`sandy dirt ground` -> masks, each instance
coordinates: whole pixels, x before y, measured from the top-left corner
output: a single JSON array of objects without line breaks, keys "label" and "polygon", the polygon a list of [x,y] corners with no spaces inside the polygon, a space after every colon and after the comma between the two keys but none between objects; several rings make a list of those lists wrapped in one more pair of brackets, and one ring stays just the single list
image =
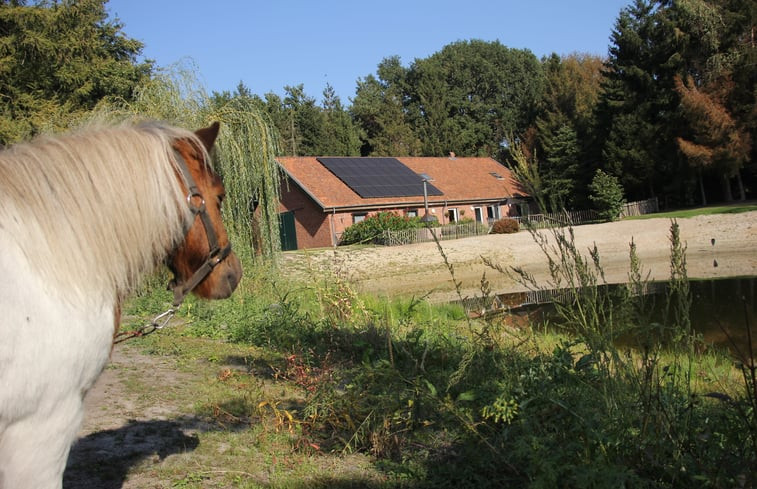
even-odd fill
[{"label": "sandy dirt ground", "polygon": [[[425,295],[433,302],[457,299],[453,279],[435,242],[396,247],[367,247],[292,253],[285,256],[284,272],[302,274],[326,269],[345,276],[354,282],[358,290],[391,296],[404,294]],[[757,275],[757,211],[747,213],[700,216],[678,220],[681,240],[686,244],[687,268],[689,278],[704,278]],[[486,259],[502,268],[521,267],[543,281],[548,279],[547,258],[528,231],[508,235],[489,235],[441,242],[444,254],[454,270],[455,279],[461,283],[463,297],[481,296],[480,285],[483,276],[491,283],[493,293],[521,292],[525,287],[512,277],[495,270],[484,263]],[[659,218],[577,226],[574,229],[576,247],[587,256],[589,248],[596,244],[608,284],[627,282],[629,267],[629,243],[633,240],[644,269],[652,280],[666,280],[670,274],[670,219]],[[549,231],[540,231],[550,237],[550,243],[555,243]]]},{"label": "sandy dirt ground", "polygon": [[189,375],[178,370],[174,362],[161,356],[139,353],[139,343],[115,345],[109,364],[85,399],[85,418],[77,441],[71,449],[62,489],[144,489],[170,486],[170,482],[151,479],[141,474],[128,474],[132,468],[139,465],[156,465],[162,463],[170,456],[189,456],[198,443],[196,432],[202,428],[201,423],[192,413],[194,407],[177,401],[172,394],[176,387],[189,380]]}]

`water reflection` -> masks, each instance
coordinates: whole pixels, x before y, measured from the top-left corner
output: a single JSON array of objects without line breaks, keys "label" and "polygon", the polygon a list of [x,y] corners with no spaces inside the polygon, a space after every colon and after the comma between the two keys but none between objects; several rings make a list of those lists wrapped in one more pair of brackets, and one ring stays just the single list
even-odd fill
[{"label": "water reflection", "polygon": [[744,354],[748,353],[749,344],[748,339],[748,326],[750,326],[753,345],[757,334],[757,325],[755,320],[757,308],[757,277],[748,278],[733,278],[714,280],[691,281],[690,285],[692,301],[691,308],[691,315],[692,327],[704,336],[705,341],[712,344],[732,348],[739,348]]},{"label": "water reflection", "polygon": [[[691,300],[690,319],[693,330],[702,335],[705,343],[729,349],[740,357],[749,357],[749,340],[750,334],[757,355],[757,277],[739,277],[708,280],[691,280],[689,284]],[[469,302],[464,306],[475,315],[479,315],[494,311],[509,311],[508,321],[514,325],[523,325],[529,322],[539,322],[550,318],[550,301],[560,294],[560,291],[540,291],[536,293],[499,294],[486,304]],[[662,282],[648,284],[644,300],[655,305],[655,312],[651,316],[651,321],[662,321],[668,290],[667,284]]]}]

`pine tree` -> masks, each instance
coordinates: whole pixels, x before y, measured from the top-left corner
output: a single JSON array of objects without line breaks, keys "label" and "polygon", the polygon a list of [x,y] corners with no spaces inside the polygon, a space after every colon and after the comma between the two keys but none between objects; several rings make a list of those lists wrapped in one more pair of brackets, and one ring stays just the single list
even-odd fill
[{"label": "pine tree", "polygon": [[580,163],[580,149],[576,131],[568,121],[564,120],[562,124],[549,134],[544,134],[542,140],[544,151],[539,167],[540,174],[546,199],[551,211],[558,211],[564,208],[573,208],[578,201],[577,190],[579,185],[578,178]]},{"label": "pine tree", "polygon": [[132,100],[135,87],[149,78],[152,68],[151,62],[138,63],[137,58],[143,47],[142,43],[124,36],[120,22],[108,20],[105,4],[107,0],[80,0],[69,2],[39,2],[29,7],[22,1],[0,2],[0,98],[0,145],[5,145],[43,130],[65,127],[74,113],[83,113],[105,99]]},{"label": "pine tree", "polygon": [[591,192],[590,197],[595,209],[602,220],[612,221],[618,219],[622,210],[625,200],[623,196],[623,188],[615,177],[607,174],[598,168],[589,187]]},{"label": "pine tree", "polygon": [[328,83],[323,92],[323,100],[322,104],[323,120],[322,140],[319,144],[317,154],[321,155],[344,156],[359,156],[360,148],[359,134],[349,114],[344,108],[339,97]]},{"label": "pine tree", "polygon": [[608,61],[603,74],[602,92],[595,119],[595,133],[601,144],[600,162],[608,173],[618,176],[630,197],[636,199],[647,198],[662,193],[677,199],[686,199],[689,182],[686,163],[680,157],[675,141],[675,134],[679,125],[678,101],[673,86],[674,77],[680,67],[681,59],[676,50],[675,32],[666,16],[667,10],[662,1],[635,0],[633,4],[621,12],[613,31]]},{"label": "pine tree", "polygon": [[740,172],[753,158],[752,142],[755,135],[755,94],[757,90],[757,80],[754,75],[754,65],[749,62],[757,57],[754,41],[755,5],[749,7],[746,2],[691,0],[679,0],[675,5],[676,21],[679,34],[685,47],[686,67],[685,74],[676,78],[675,89],[681,100],[681,109],[686,126],[682,127],[676,140],[681,151],[698,173],[702,201],[706,202],[703,174],[710,175],[721,181],[725,200],[732,200],[731,182],[735,176],[741,200],[745,198],[745,191]]}]

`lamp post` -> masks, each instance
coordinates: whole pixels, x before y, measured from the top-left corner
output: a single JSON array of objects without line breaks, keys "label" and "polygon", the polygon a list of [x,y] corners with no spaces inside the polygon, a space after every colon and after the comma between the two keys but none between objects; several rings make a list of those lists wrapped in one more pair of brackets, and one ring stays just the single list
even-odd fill
[{"label": "lamp post", "polygon": [[431,179],[423,175],[422,180],[423,184],[424,206],[425,210],[425,214],[421,220],[427,223],[436,220],[432,218],[429,213],[428,199],[427,184]]}]

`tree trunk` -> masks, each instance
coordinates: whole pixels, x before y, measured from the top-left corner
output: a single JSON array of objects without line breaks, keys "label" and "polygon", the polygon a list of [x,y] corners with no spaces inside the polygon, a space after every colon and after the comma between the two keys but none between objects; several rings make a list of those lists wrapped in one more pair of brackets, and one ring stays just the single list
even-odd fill
[{"label": "tree trunk", "polygon": [[726,175],[722,175],[722,181],[724,196],[724,200],[727,202],[733,202],[733,195],[732,195],[730,178]]},{"label": "tree trunk", "polygon": [[736,177],[738,186],[739,194],[739,199],[740,201],[744,201],[746,200],[745,191],[742,179],[740,174],[740,170],[736,172]]},{"label": "tree trunk", "polygon": [[703,180],[701,168],[697,170],[697,175],[702,205],[705,206],[707,205],[707,201],[706,196]]}]

